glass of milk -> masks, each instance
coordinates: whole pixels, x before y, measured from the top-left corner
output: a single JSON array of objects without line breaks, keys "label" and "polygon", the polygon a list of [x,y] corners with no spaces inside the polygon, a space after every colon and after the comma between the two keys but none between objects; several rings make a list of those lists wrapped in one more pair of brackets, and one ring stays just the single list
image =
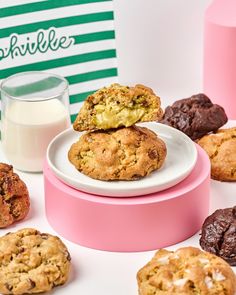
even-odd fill
[{"label": "glass of milk", "polygon": [[53,137],[70,126],[68,83],[64,78],[56,75],[43,72],[25,72],[11,76],[1,83],[1,95],[2,117],[1,116],[2,125],[1,134],[3,151],[10,163],[17,169],[29,172],[41,172],[44,158],[45,158],[47,146]]}]

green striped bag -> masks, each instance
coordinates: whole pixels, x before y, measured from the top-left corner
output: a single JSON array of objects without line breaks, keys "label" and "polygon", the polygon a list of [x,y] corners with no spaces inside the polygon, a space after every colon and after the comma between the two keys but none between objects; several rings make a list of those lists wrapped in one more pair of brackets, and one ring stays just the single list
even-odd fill
[{"label": "green striped bag", "polygon": [[79,108],[79,103],[85,99],[89,94],[104,86],[117,81],[117,61],[116,57],[114,23],[113,6],[112,0],[8,0],[0,3],[0,80],[17,73],[27,71],[36,71],[40,70],[64,76],[68,80],[70,87],[70,108],[72,121],[74,120]]}]

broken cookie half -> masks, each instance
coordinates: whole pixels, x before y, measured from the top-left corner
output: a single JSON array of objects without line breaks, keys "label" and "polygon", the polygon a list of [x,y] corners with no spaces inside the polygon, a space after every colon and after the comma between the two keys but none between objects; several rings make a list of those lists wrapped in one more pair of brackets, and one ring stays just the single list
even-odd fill
[{"label": "broken cookie half", "polygon": [[149,88],[139,84],[134,87],[123,86],[119,84],[112,84],[111,86],[102,88],[87,98],[78,114],[73,126],[76,131],[95,130],[104,130],[121,127],[128,127],[140,122],[156,121],[161,119],[163,114],[160,103],[160,98]]}]

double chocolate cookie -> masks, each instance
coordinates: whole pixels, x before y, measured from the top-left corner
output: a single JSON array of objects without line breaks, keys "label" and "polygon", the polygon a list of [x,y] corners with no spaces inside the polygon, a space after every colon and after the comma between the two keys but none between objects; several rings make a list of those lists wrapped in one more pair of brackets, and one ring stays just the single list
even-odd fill
[{"label": "double chocolate cookie", "polygon": [[22,220],[27,214],[29,210],[30,206],[30,201],[28,191],[25,183],[21,180],[17,174],[13,172],[13,167],[10,165],[4,163],[0,163],[0,228],[6,227],[17,221]]},{"label": "double chocolate cookie", "polygon": [[160,98],[154,94],[151,88],[146,87],[142,85],[137,85],[133,87],[125,86],[118,84],[112,84],[111,86],[102,88],[87,98],[78,114],[73,126],[76,131],[93,130],[105,130],[124,126],[127,127],[131,126],[138,122],[157,121],[162,117],[163,112],[160,105]]},{"label": "double chocolate cookie", "polygon": [[18,294],[17,295],[29,293],[29,294],[43,292],[51,290],[53,287],[64,284],[68,278],[71,258],[66,247],[58,237],[45,233],[41,233],[35,229],[25,228],[14,233],[10,233],[0,238],[0,293],[3,294]]},{"label": "double chocolate cookie", "polygon": [[159,250],[151,260],[138,272],[137,276],[139,291],[139,295],[149,295],[153,294],[172,295],[186,294],[193,295],[197,294],[206,295],[234,295],[236,291],[236,277],[230,266],[222,259],[210,253],[204,252],[197,248],[191,247],[184,247],[186,248],[181,248],[174,252],[163,249]]},{"label": "double chocolate cookie", "polygon": [[200,138],[206,134],[210,132],[215,131],[226,123],[228,119],[223,108],[217,104],[213,104],[207,96],[203,94],[198,94],[192,96],[189,98],[179,100],[173,103],[173,105],[166,108],[163,118],[159,122],[173,127],[183,132],[187,135],[193,140]]},{"label": "double chocolate cookie", "polygon": [[126,128],[112,129],[105,131],[100,131],[88,132],[81,136],[78,142],[74,143],[71,147],[68,154],[69,161],[81,172],[93,178],[101,180],[135,180],[143,177],[160,168],[163,164],[167,153],[165,143],[152,131],[144,127],[131,126]]},{"label": "double chocolate cookie", "polygon": [[200,244],[203,249],[216,255],[219,256],[228,262],[231,266],[236,266],[236,207],[230,208],[216,210],[213,214],[206,218],[202,227],[201,233]]}]

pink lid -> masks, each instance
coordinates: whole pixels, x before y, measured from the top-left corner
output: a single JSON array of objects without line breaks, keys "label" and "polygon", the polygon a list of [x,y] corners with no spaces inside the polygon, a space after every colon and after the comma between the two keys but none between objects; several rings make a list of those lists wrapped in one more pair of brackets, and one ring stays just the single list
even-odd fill
[{"label": "pink lid", "polygon": [[236,24],[236,1],[234,0],[214,0],[209,6],[207,10],[205,15],[208,20],[208,21],[224,26],[235,26]]},{"label": "pink lid", "polygon": [[236,105],[235,101],[236,87],[236,0],[214,0],[205,12],[204,39],[204,54],[203,83],[204,93],[209,96],[212,101],[220,105],[224,108],[229,119],[236,119]]}]

